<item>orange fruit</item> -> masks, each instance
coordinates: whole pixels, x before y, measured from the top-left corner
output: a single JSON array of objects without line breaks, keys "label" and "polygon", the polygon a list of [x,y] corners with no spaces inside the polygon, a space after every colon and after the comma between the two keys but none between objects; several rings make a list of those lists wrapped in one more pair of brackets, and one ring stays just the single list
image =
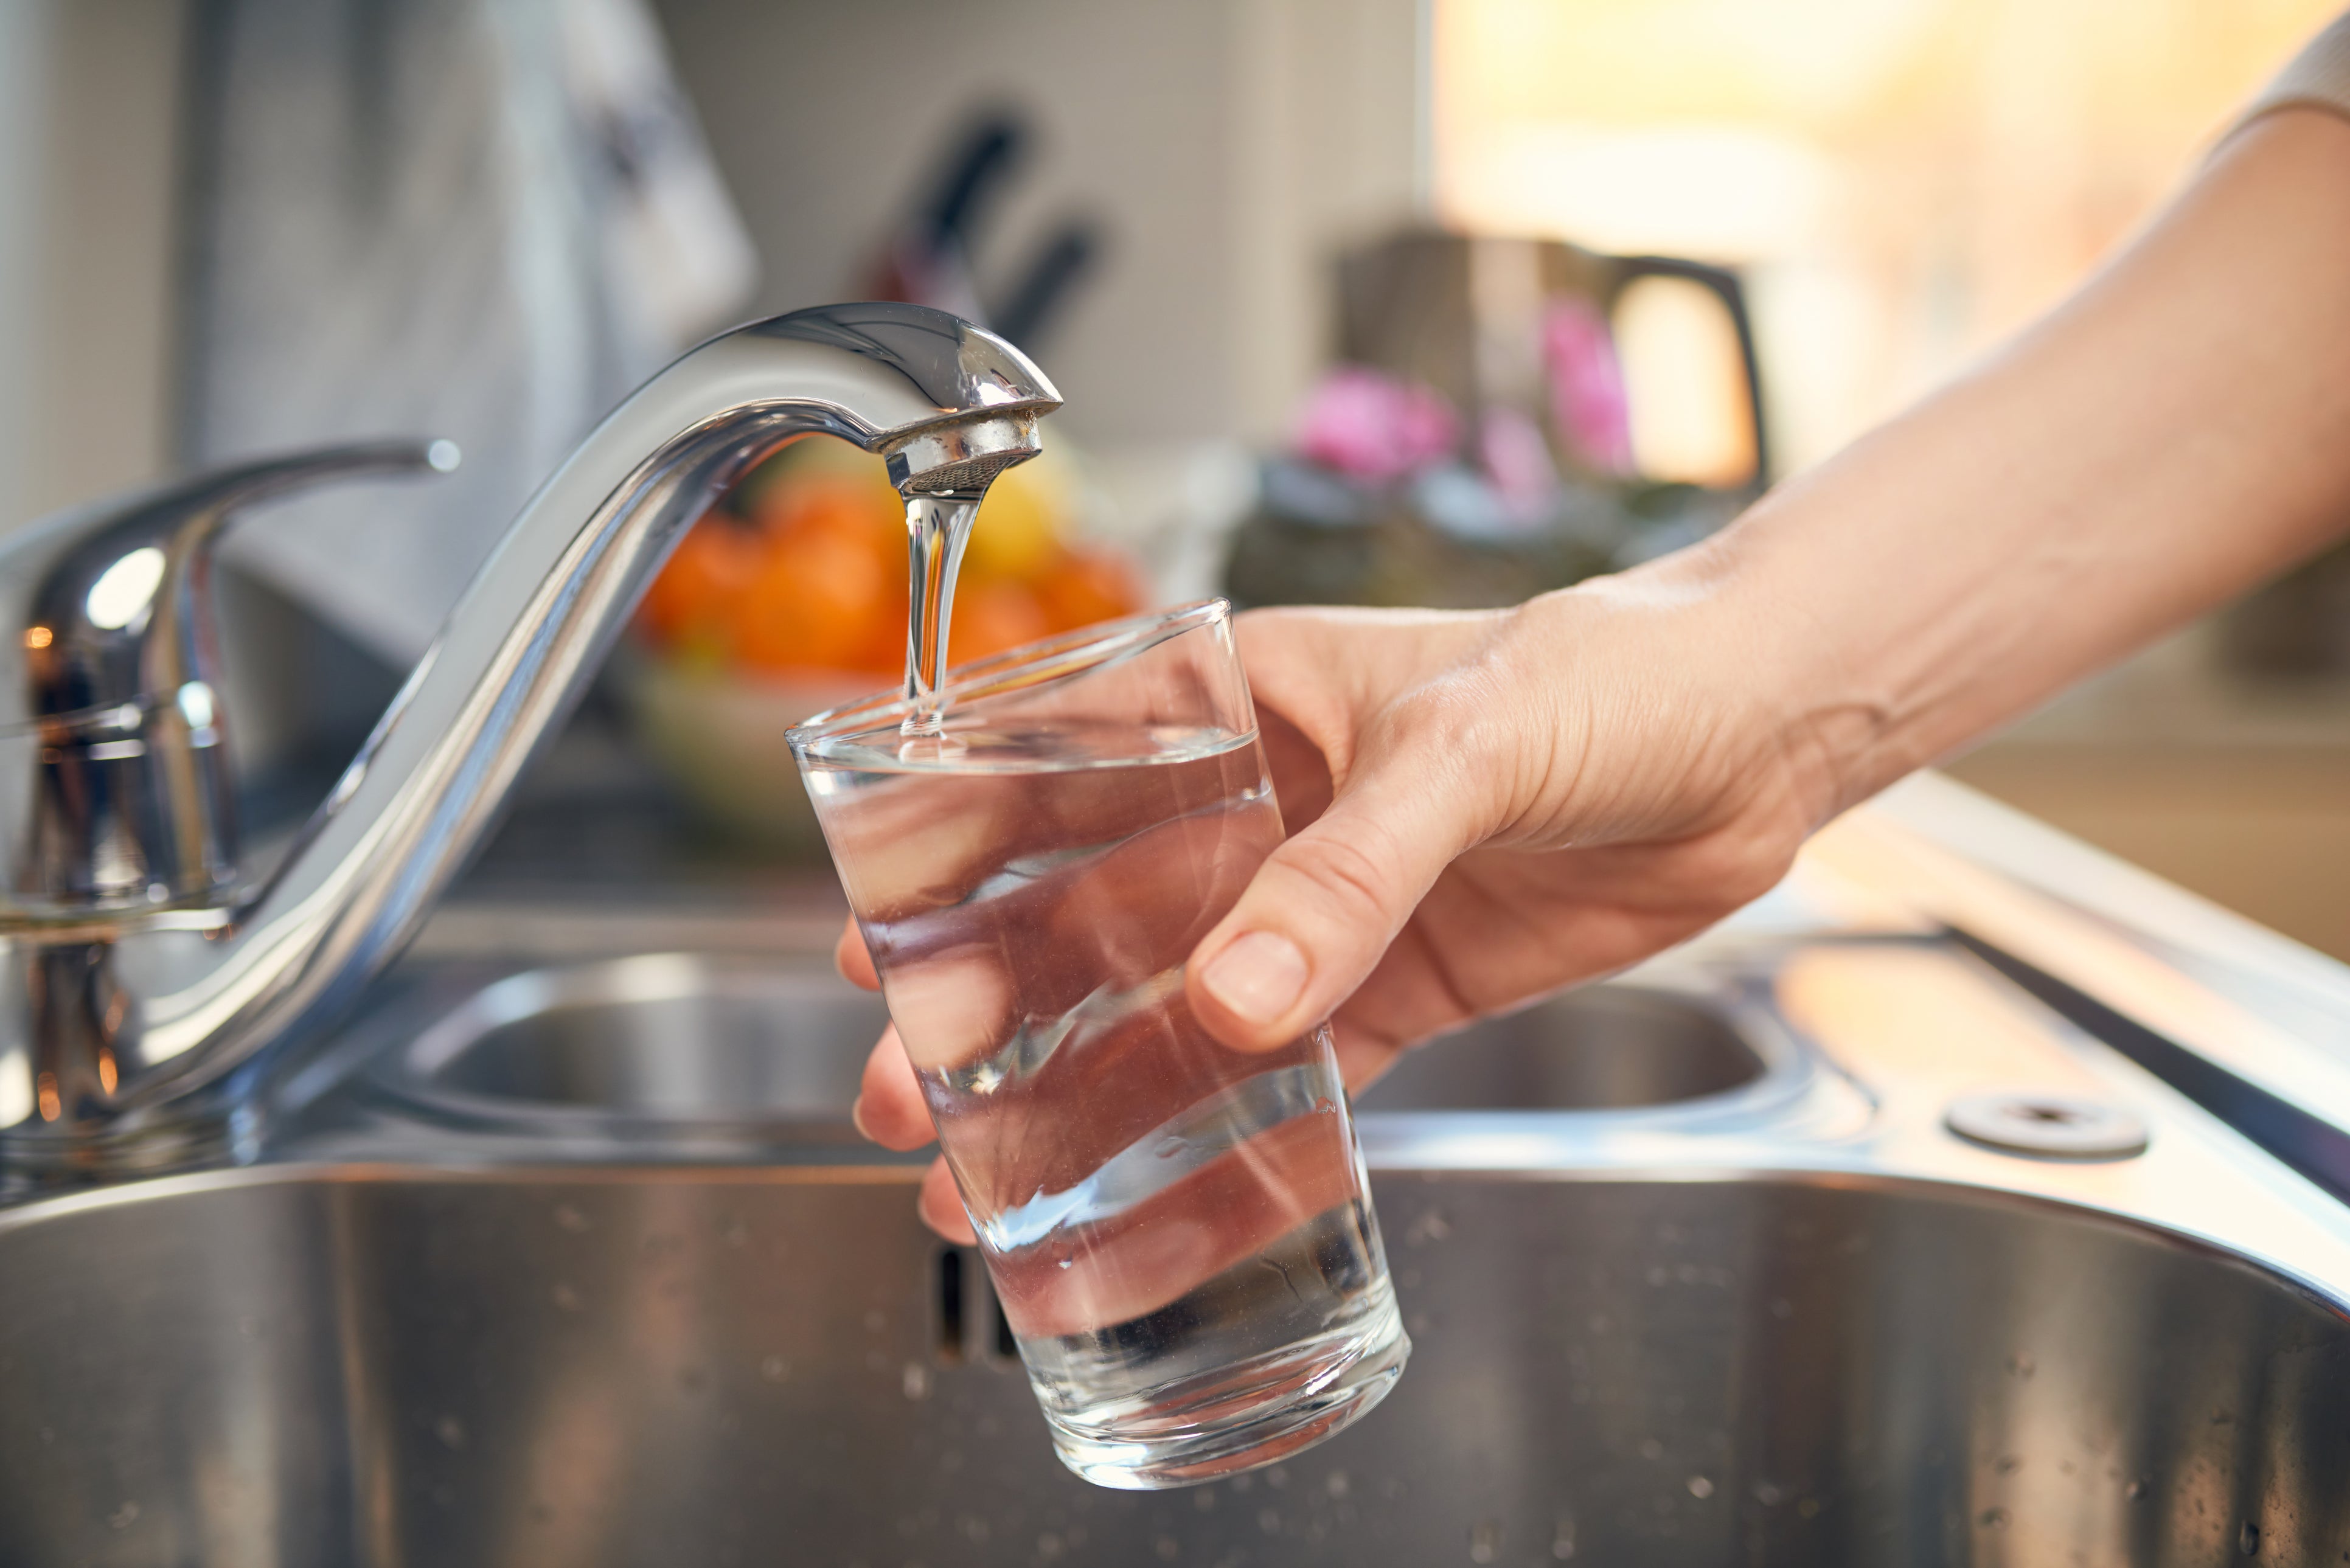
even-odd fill
[{"label": "orange fruit", "polygon": [[738,504],[764,527],[790,529],[799,515],[810,510],[842,512],[863,518],[870,527],[903,529],[904,503],[889,483],[882,461],[836,440],[827,439],[795,446],[784,458],[764,467],[738,491]]},{"label": "orange fruit", "polygon": [[724,515],[712,514],[691,528],[648,589],[638,613],[639,625],[659,646],[672,647],[723,628],[732,619],[733,607],[760,569],[766,545],[755,534]]},{"label": "orange fruit", "polygon": [[1135,571],[1123,556],[1101,547],[1075,547],[1063,551],[1032,586],[1054,631],[1065,631],[1135,613],[1143,607],[1144,595]]},{"label": "orange fruit", "polygon": [[959,664],[994,654],[1050,634],[1055,628],[1034,594],[1020,584],[1002,580],[959,584],[953,603],[950,636],[950,664]]},{"label": "orange fruit", "polygon": [[902,588],[892,584],[875,552],[851,531],[812,527],[797,529],[770,540],[763,566],[735,603],[729,649],[737,667],[765,672],[854,669],[868,656],[875,626],[893,613],[902,615]]}]

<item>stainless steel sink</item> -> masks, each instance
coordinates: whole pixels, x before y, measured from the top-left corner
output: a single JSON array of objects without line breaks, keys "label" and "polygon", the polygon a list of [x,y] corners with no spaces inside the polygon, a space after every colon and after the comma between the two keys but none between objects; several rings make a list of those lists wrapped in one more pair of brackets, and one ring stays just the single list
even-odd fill
[{"label": "stainless steel sink", "polygon": [[855,1100],[867,1055],[889,1018],[882,1002],[805,958],[765,961],[670,952],[524,971],[490,982],[424,1027],[412,1043],[381,1059],[375,1075],[385,1086],[423,1106],[481,1121],[594,1116],[661,1123],[723,1122],[838,1123]]},{"label": "stainless steel sink", "polygon": [[[662,953],[523,970],[493,980],[452,1003],[443,984],[406,1011],[414,1037],[378,1057],[372,1075],[387,1092],[422,1109],[474,1124],[632,1121],[663,1126],[839,1123],[857,1094],[864,1060],[888,1016],[879,998],[856,991],[811,959]],[[1434,1051],[1412,1054],[1360,1099],[1365,1111],[1592,1110],[1651,1106],[1719,1096],[1751,1085],[1765,1074],[1765,1063],[1719,998],[1697,989],[1618,984],[1592,987],[1462,1032]]]},{"label": "stainless steel sink", "polygon": [[[411,964],[280,1098],[270,1158],[286,1163],[152,1181],[0,1210],[0,1564],[652,1564],[1468,1563],[2169,1565],[2350,1562],[2350,1218],[2338,1204],[1946,940],[1740,942],[1563,999],[1436,1048],[1364,1099],[1364,1140],[1416,1360],[1387,1404],[1359,1427],[1284,1467],[1178,1494],[1110,1494],[1059,1469],[975,1258],[932,1239],[913,1219],[911,1162],[868,1149],[840,1119],[881,1015],[809,953],[430,955]],[[2093,1165],[2004,1154],[1950,1132],[1945,1115],[1990,1075],[2028,1106],[2033,1089],[2132,1106],[2151,1134],[2135,1157]]]},{"label": "stainless steel sink", "polygon": [[1377,1191],[1418,1349],[1410,1376],[1364,1425],[1286,1467],[1172,1496],[1105,1493],[1058,1469],[1018,1368],[1002,1355],[979,1270],[915,1225],[908,1171],[818,1166],[754,1173],[654,1168],[483,1173],[285,1168],[167,1180],[0,1215],[0,1562],[116,1565],[867,1563],[1772,1564],[2337,1563],[2350,1542],[2350,1322],[2280,1277],[2157,1231],[2025,1199],[1916,1182],[1804,1178],[1659,1180],[1381,1174]]},{"label": "stainless steel sink", "polygon": [[1357,1098],[1365,1111],[1594,1110],[1627,1109],[1696,1100],[1744,1088],[1764,1075],[1765,1063],[1719,1002],[1700,994],[1633,984],[1603,984],[1567,993],[1514,1013],[1492,1019],[1408,1054]]}]

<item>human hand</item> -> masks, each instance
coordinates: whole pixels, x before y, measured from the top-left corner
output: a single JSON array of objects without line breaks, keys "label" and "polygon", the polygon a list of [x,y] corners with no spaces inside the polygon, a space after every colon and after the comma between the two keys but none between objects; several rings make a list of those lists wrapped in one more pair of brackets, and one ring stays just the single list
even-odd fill
[{"label": "human hand", "polygon": [[1191,956],[1188,995],[1208,1028],[1235,1049],[1269,1049],[1327,1016],[1350,1085],[1369,1083],[1404,1049],[1571,984],[1615,972],[1695,933],[1777,883],[1806,834],[1831,812],[1835,790],[1793,705],[1778,702],[1758,639],[1747,645],[1734,617],[1663,574],[1607,579],[1492,614],[1280,609],[1241,618],[1242,642],[1290,836]]},{"label": "human hand", "polygon": [[[1328,1017],[1348,1083],[1359,1087],[1409,1045],[1566,985],[1621,969],[1694,932],[1773,885],[1834,794],[1797,725],[1771,699],[1764,662],[1679,579],[1655,572],[1587,585],[1504,612],[1456,613],[1301,609],[1252,612],[1235,622],[1289,838],[1263,865],[1231,912],[1200,942],[1188,967],[1188,1000],[1203,1023],[1230,1047],[1270,1051]],[[892,1029],[869,1058],[856,1116],[866,1135],[894,1148],[920,1148],[934,1136],[918,1083]],[[941,1162],[923,1182],[920,1213],[942,1235],[971,1239],[953,1181]],[[843,974],[869,989],[879,981],[853,922],[837,953]]]}]

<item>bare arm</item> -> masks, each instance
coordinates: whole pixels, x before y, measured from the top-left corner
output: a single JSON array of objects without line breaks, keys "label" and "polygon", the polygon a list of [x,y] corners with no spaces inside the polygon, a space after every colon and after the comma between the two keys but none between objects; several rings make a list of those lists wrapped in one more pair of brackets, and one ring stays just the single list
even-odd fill
[{"label": "bare arm", "polygon": [[1722,614],[1775,623],[1793,635],[1773,650],[1835,777],[1829,807],[1847,806],[2313,552],[2350,525],[2350,121],[2316,109],[2290,109],[2261,119],[2230,140],[2170,210],[2074,297],[1979,369],[1764,501],[1699,558],[1673,567],[1717,583]]},{"label": "bare arm", "polygon": [[[2263,117],[2230,140],[2165,214],[2072,299],[1971,373],[1769,497],[1714,541],[1643,567],[1488,614],[1284,610],[1243,617],[1241,637],[1292,836],[1191,956],[1187,990],[1201,1019],[1232,1047],[1271,1048],[1328,1017],[1351,1081],[1367,1080],[1402,1048],[1558,987],[1622,968],[1693,933],[1774,884],[1807,835],[1837,813],[2303,556],[2350,527],[2350,122],[2311,109]],[[919,1147],[931,1130],[904,1053],[886,1035],[868,1069],[859,1125],[892,1147]],[[923,1212],[951,1234],[962,1224],[942,1169],[933,1169]],[[843,941],[843,971],[870,985],[873,973],[852,927]]]}]

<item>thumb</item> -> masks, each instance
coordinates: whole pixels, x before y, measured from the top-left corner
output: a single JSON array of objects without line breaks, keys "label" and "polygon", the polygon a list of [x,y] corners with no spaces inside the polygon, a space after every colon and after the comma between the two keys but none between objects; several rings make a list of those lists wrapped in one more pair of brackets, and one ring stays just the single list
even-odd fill
[{"label": "thumb", "polygon": [[1380,757],[1360,757],[1346,785],[1322,816],[1278,847],[1262,865],[1234,907],[1196,947],[1187,967],[1187,996],[1195,1013],[1215,1036],[1236,1050],[1271,1051],[1326,1019],[1370,972],[1419,901],[1451,861],[1481,836],[1461,781],[1428,748],[1395,746]]}]

